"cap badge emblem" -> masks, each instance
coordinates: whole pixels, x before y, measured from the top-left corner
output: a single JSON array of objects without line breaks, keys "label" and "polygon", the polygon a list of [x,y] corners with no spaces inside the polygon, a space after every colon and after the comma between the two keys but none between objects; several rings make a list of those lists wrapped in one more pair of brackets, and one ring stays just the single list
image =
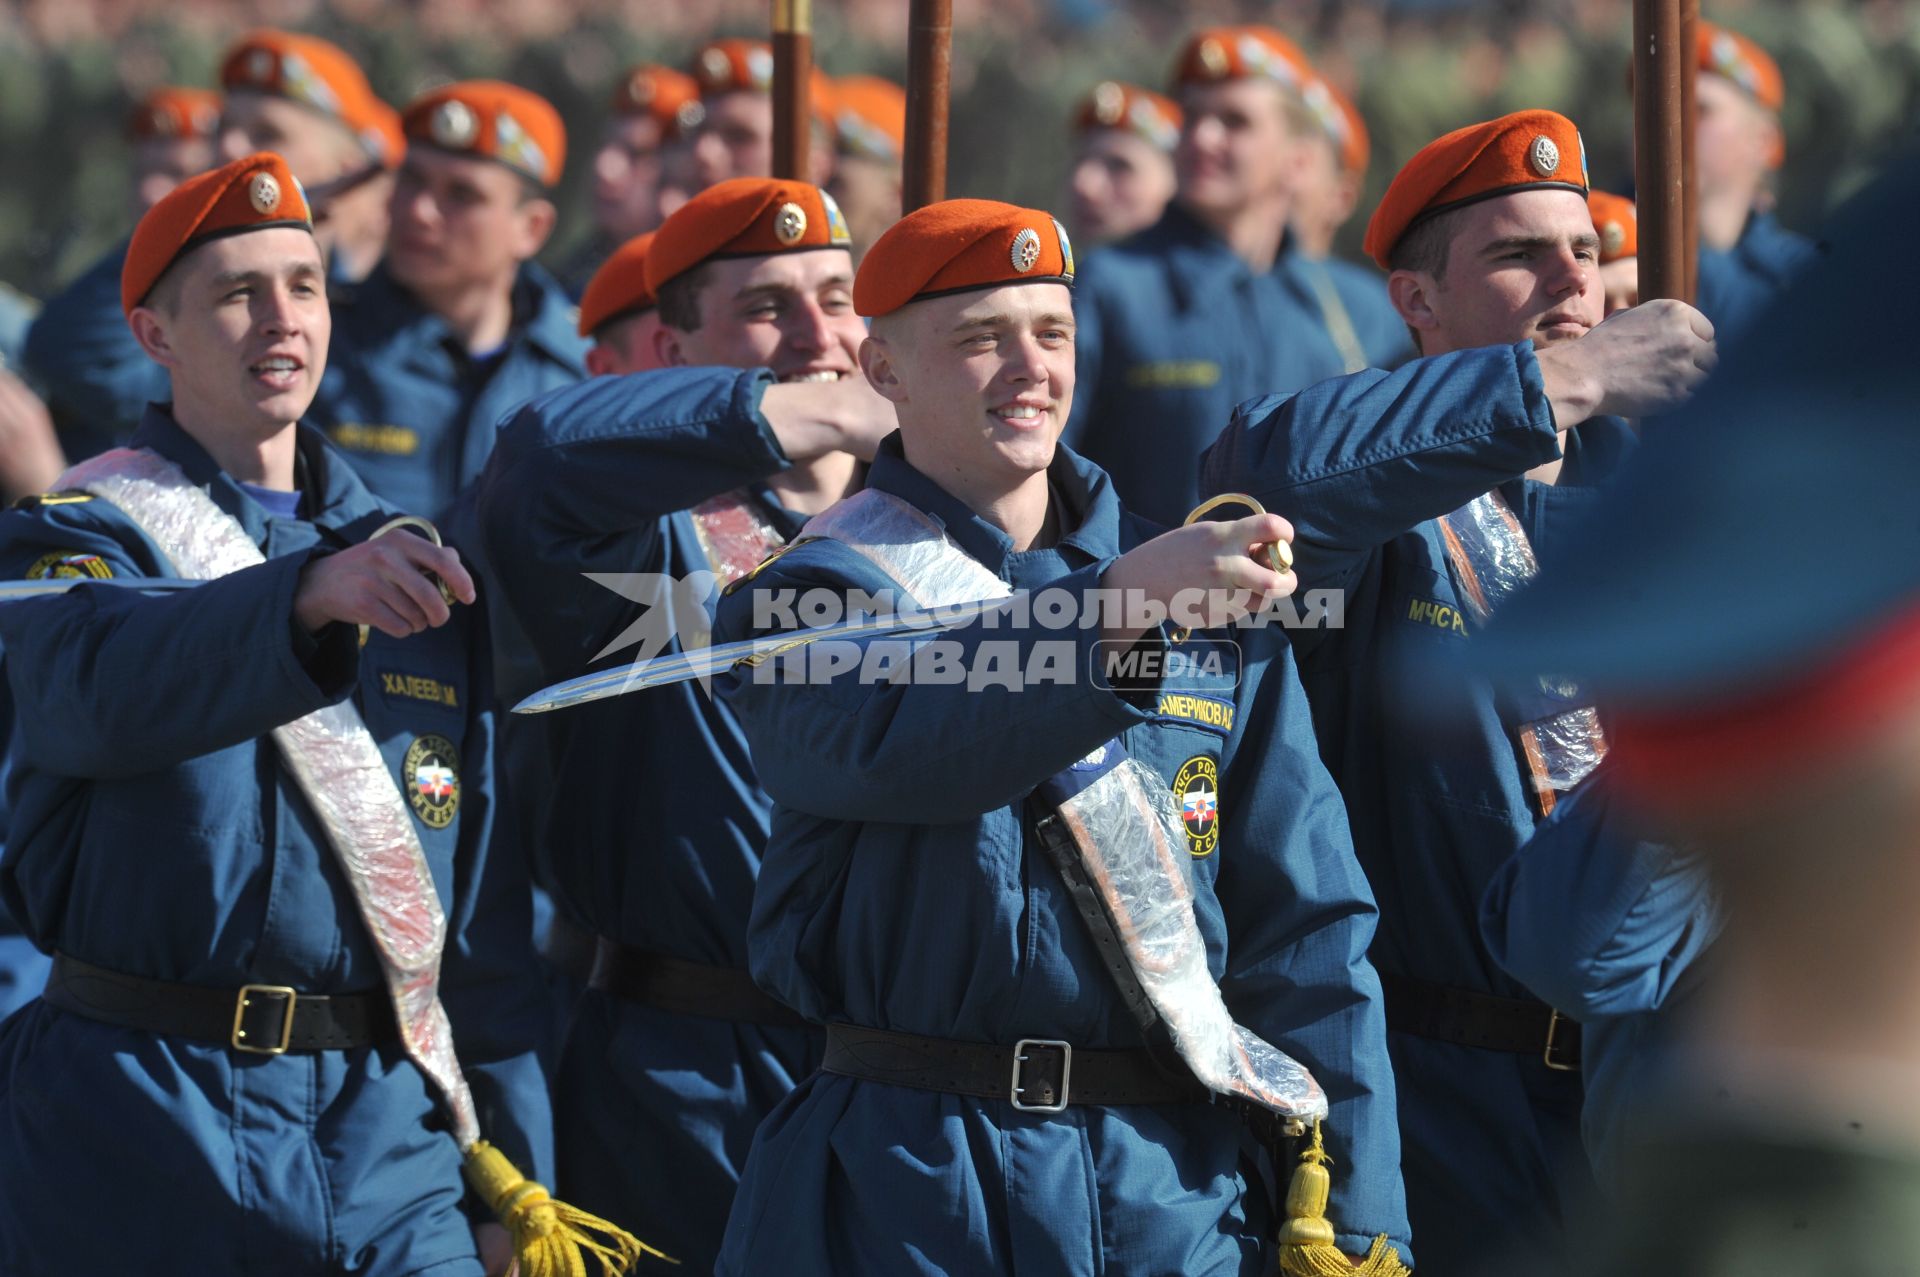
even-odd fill
[{"label": "cap badge emblem", "polygon": [[264,172],[254,174],[249,183],[248,196],[252,206],[259,214],[268,215],[276,211],[281,201],[281,190],[279,184],[271,174]]},{"label": "cap badge emblem", "polygon": [[806,213],[797,203],[788,202],[781,205],[775,215],[774,226],[776,238],[784,245],[791,246],[799,242],[807,230],[808,220]]},{"label": "cap badge emblem", "polygon": [[429,128],[431,139],[442,147],[460,149],[471,147],[479,134],[479,121],[472,109],[459,100],[448,100],[438,106],[431,117]]},{"label": "cap badge emblem", "polygon": [[1560,164],[1560,152],[1558,146],[1549,136],[1542,134],[1535,138],[1528,152],[1529,162],[1538,175],[1544,178],[1551,177],[1557,170]]},{"label": "cap badge emblem", "polygon": [[1017,271],[1025,273],[1033,269],[1039,257],[1041,249],[1039,237],[1036,231],[1030,228],[1025,228],[1018,233],[1013,242],[1010,255],[1012,264]]}]

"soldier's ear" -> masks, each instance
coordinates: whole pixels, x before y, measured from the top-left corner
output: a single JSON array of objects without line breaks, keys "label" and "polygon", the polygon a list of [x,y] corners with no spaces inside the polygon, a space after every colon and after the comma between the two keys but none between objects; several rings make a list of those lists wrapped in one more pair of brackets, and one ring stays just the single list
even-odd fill
[{"label": "soldier's ear", "polygon": [[172,348],[168,330],[171,326],[170,318],[155,308],[143,305],[134,309],[129,316],[129,324],[136,339],[148,357],[162,366],[170,369],[179,366],[179,360]]},{"label": "soldier's ear", "polygon": [[557,209],[551,201],[543,198],[536,198],[524,202],[519,209],[519,242],[516,246],[516,255],[523,261],[533,258],[544,247],[557,222]]},{"label": "soldier's ear", "polygon": [[688,360],[682,346],[679,333],[669,325],[662,323],[655,327],[652,338],[657,365],[662,368],[687,366]]},{"label": "soldier's ear", "polygon": [[894,350],[885,338],[870,335],[863,342],[858,353],[859,364],[870,385],[883,397],[896,404],[908,402],[906,388],[899,378],[894,362]]},{"label": "soldier's ear", "polygon": [[1403,322],[1416,331],[1429,331],[1437,327],[1439,322],[1433,307],[1433,298],[1438,286],[1428,272],[1402,269],[1391,272],[1387,282],[1390,300]]}]

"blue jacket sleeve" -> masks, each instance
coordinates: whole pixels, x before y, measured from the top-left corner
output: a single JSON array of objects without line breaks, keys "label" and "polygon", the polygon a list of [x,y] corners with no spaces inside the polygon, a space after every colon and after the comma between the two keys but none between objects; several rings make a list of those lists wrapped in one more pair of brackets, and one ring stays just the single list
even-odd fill
[{"label": "blue jacket sleeve", "polygon": [[[357,637],[349,626],[331,626],[305,651],[297,641],[291,613],[301,571],[310,555],[287,555],[191,589],[156,596],[108,584],[82,585],[61,596],[0,606],[0,643],[15,704],[15,762],[71,777],[104,778],[136,774],[243,742],[348,695],[358,675]],[[129,527],[117,526],[87,504],[37,512],[15,511],[0,517],[0,578],[20,578],[48,552],[96,554],[117,578],[156,575],[153,553]]]},{"label": "blue jacket sleeve", "polygon": [[[476,640],[469,676],[473,685],[466,738],[465,781],[454,898],[448,909],[448,937],[443,959],[442,998],[454,1029],[458,1055],[476,1104],[483,1136],[502,1150],[524,1174],[551,1186],[555,1167],[548,1080],[539,1055],[551,1010],[532,942],[531,891],[526,859],[513,836],[513,821],[501,818],[497,723],[485,644]],[[468,618],[475,636],[485,635],[484,619]]]},{"label": "blue jacket sleeve", "polygon": [[545,395],[515,413],[505,425],[477,490],[477,508],[486,565],[497,578],[496,606],[508,606],[552,673],[577,673],[606,641],[606,629],[634,606],[617,593],[583,580],[581,573],[648,571],[661,518],[775,474],[789,464],[758,406],[772,376],[763,370],[698,368],[598,378]]},{"label": "blue jacket sleeve", "polygon": [[[1036,782],[1068,766],[1147,713],[1089,671],[1100,635],[1099,617],[1080,607],[1074,625],[1050,629],[1038,618],[985,617],[936,634],[809,646],[792,656],[724,675],[715,690],[739,714],[765,791],[787,808],[838,821],[938,824],[972,819],[1025,797]],[[902,591],[855,551],[832,541],[804,543],[722,601],[715,638],[724,642],[790,627],[754,627],[755,613],[766,600],[823,589],[843,598],[856,590],[878,595]],[[1081,597],[1096,587],[1109,560],[1073,572],[1050,585]],[[1022,679],[1045,664],[1058,672],[1058,679]]]},{"label": "blue jacket sleeve", "polygon": [[1369,369],[1288,395],[1257,398],[1239,406],[1228,426],[1202,457],[1202,492],[1245,492],[1294,523],[1302,587],[1336,584],[1360,564],[1371,549],[1427,520],[1444,515],[1561,453],[1552,412],[1529,344],[1454,352],[1413,361],[1391,373]]},{"label": "blue jacket sleeve", "polygon": [[172,397],[167,372],[149,359],[133,337],[122,310],[119,288],[124,247],[108,254],[45,305],[28,334],[23,363],[40,385],[62,421],[72,422],[103,441],[121,436],[136,426],[147,403]]},{"label": "blue jacket sleeve", "polygon": [[1553,814],[1492,878],[1481,907],[1481,928],[1493,958],[1511,975],[1556,1009],[1581,1021],[1657,1011],[1689,979],[1697,960],[1719,934],[1721,918],[1702,865],[1684,852],[1638,838],[1615,811],[1604,770],[1557,806]]},{"label": "blue jacket sleeve", "polygon": [[1222,991],[1237,1020],[1304,1064],[1325,1089],[1331,1106],[1325,1132],[1336,1170],[1329,1214],[1342,1250],[1364,1254],[1376,1235],[1387,1234],[1411,1263],[1410,1233],[1401,1176],[1395,1087],[1387,1052],[1380,983],[1366,956],[1377,921],[1373,894],[1355,857],[1343,801],[1318,754],[1305,696],[1285,642],[1249,675],[1259,682],[1242,720],[1251,725],[1226,760],[1221,786],[1223,844],[1216,891],[1227,913],[1229,944]]}]

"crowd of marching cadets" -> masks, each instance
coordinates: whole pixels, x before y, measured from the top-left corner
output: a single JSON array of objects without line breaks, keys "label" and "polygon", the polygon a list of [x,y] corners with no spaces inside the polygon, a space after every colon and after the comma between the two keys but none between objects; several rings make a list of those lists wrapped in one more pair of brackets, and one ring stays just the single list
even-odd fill
[{"label": "crowd of marching cadets", "polygon": [[[1581,1226],[1635,1201],[1639,1134],[1725,918],[1693,841],[1713,843],[1712,805],[1686,807],[1688,841],[1637,818],[1727,749],[1721,702],[1613,718],[1558,664],[1523,682],[1493,677],[1494,614],[1571,547],[1644,441],[1692,400],[1723,353],[1767,346],[1774,295],[1842,268],[1768,215],[1785,86],[1764,50],[1704,21],[1698,43],[1699,304],[1639,300],[1633,203],[1592,187],[1576,122],[1542,109],[1468,123],[1403,160],[1377,209],[1358,209],[1369,136],[1351,101],[1278,31],[1249,25],[1194,32],[1166,93],[1101,82],[1071,120],[1078,147],[1059,211],[953,199],[900,216],[905,93],[883,79],[815,77],[808,180],[771,178],[772,52],[736,38],[620,78],[592,157],[595,240],[557,273],[541,267],[569,142],[550,103],[501,81],[455,82],[392,110],[339,48],[284,31],[242,37],[212,91],[158,89],[137,108],[132,235],[44,308],[17,362],[46,405],[0,371],[15,507],[0,518],[0,576],[74,588],[0,606],[8,780],[0,907],[0,1269],[8,1273],[556,1273],[548,1232],[642,1270],[827,1273],[1643,1272],[1674,1256],[1664,1234]],[[505,710],[539,688],[648,654],[764,633],[766,590],[942,602],[1040,589],[1219,593],[1190,640],[1111,618],[961,624],[958,650],[1069,642],[1079,676],[1014,687],[839,675],[796,686],[727,673],[532,717]],[[1176,850],[1148,891],[1181,898],[1217,1021],[1304,1064],[1325,1112],[1277,1126],[1200,1058],[1192,1004],[1165,1005],[1087,872],[1126,840]],[[1212,655],[1178,688],[1103,668],[1092,654],[1182,641]],[[1686,1272],[1738,1272],[1753,1220],[1698,1207]],[[1337,594],[1333,625],[1233,627],[1263,598]],[[1884,680],[1904,677],[1912,628],[1884,636],[1854,607]],[[1772,1224],[1859,1243],[1812,1195]],[[1268,510],[1180,526],[1201,500],[1227,492]],[[1336,232],[1364,210],[1368,266],[1333,255]],[[1836,671],[1806,694],[1818,705],[1879,693]],[[1779,739],[1841,739],[1842,711]],[[1615,689],[1672,697],[1614,662]],[[1250,547],[1290,542],[1291,570]]]}]

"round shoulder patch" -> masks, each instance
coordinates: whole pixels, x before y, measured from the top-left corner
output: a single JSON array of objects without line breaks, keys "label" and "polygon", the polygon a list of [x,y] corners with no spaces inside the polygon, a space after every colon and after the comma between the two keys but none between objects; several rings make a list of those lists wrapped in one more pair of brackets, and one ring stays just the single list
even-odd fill
[{"label": "round shoulder patch", "polygon": [[111,566],[97,555],[77,549],[55,550],[39,558],[27,570],[26,579],[32,580],[73,578],[88,579],[110,579],[113,575]]},{"label": "round shoulder patch", "polygon": [[1188,840],[1190,853],[1197,859],[1211,855],[1218,845],[1218,776],[1216,761],[1210,755],[1198,755],[1188,759],[1177,772],[1171,787]]},{"label": "round shoulder patch", "polygon": [[411,808],[422,823],[433,829],[443,829],[452,823],[458,811],[460,800],[459,762],[456,748],[445,737],[429,734],[417,738],[408,749],[403,764],[403,780]]}]

